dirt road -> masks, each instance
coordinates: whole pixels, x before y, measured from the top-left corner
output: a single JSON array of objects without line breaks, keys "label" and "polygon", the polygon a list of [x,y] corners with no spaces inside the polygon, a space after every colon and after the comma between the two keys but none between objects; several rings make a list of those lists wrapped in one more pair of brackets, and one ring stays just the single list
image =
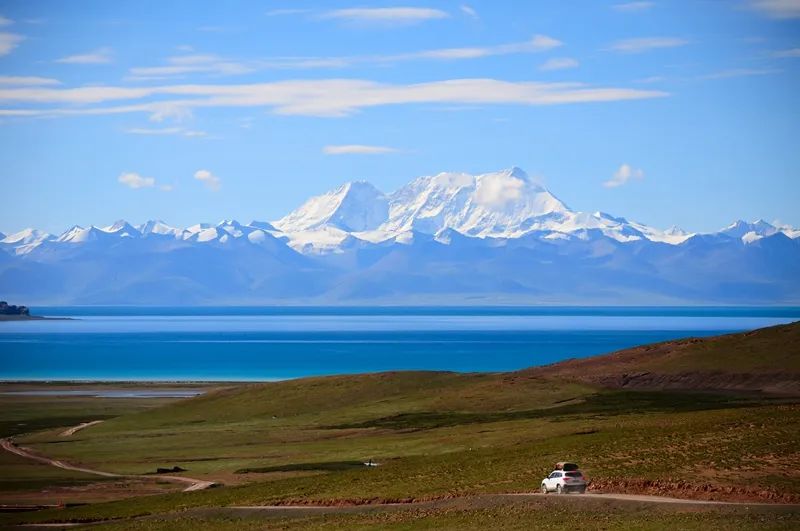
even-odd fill
[{"label": "dirt road", "polygon": [[[486,500],[515,499],[533,498],[538,499],[550,499],[554,502],[579,502],[583,500],[612,500],[624,502],[655,504],[677,504],[703,506],[730,506],[770,508],[800,509],[800,504],[753,503],[747,502],[732,502],[701,500],[683,499],[659,496],[603,493],[569,494],[560,495],[554,494],[545,495],[538,492],[520,493],[481,495],[464,497],[463,499]],[[235,511],[261,511],[281,513],[301,513],[306,511],[316,513],[356,512],[379,509],[392,509],[417,506],[421,507],[434,506],[442,501],[425,502],[352,505],[323,506],[307,505],[234,506],[227,509]]]},{"label": "dirt road", "polygon": [[[18,456],[52,466],[67,470],[105,477],[122,478],[131,478],[155,480],[164,480],[178,483],[189,484],[184,490],[184,492],[202,490],[214,486],[215,482],[181,476],[169,475],[129,475],[112,473],[73,465],[66,462],[45,457],[37,454],[28,449],[16,445],[11,438],[4,438],[0,440],[0,447],[5,450]],[[75,427],[79,429],[87,427],[86,423]]]},{"label": "dirt road", "polygon": [[89,427],[104,422],[101,420],[93,421],[82,423],[67,429],[59,434],[62,437],[66,437],[74,435],[77,432],[81,430]]}]

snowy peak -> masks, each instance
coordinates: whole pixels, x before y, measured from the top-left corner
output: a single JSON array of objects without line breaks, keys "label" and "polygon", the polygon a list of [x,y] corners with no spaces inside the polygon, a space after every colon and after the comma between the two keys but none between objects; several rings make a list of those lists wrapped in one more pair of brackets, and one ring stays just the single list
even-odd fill
[{"label": "snowy peak", "polygon": [[390,195],[390,218],[384,229],[399,231],[412,229],[431,234],[450,228],[471,236],[511,237],[525,232],[529,227],[533,218],[554,213],[568,213],[569,209],[546,189],[529,178],[527,174],[519,168],[514,167],[506,170],[476,175],[461,173],[441,173],[434,176],[418,178]]},{"label": "snowy peak", "polygon": [[742,238],[747,234],[752,232],[761,237],[772,235],[779,231],[779,229],[763,220],[760,219],[753,222],[747,222],[742,220],[738,220],[732,224],[724,228],[721,232],[722,233],[735,238]]},{"label": "snowy peak", "polygon": [[99,229],[104,232],[122,237],[141,237],[141,232],[126,221],[124,220],[118,220],[112,225]]},{"label": "snowy peak", "polygon": [[170,226],[160,220],[150,220],[145,223],[137,227],[139,231],[143,236],[154,235],[166,235],[176,237],[182,232],[181,230]]},{"label": "snowy peak", "polygon": [[358,181],[347,183],[328,193],[310,199],[299,208],[272,224],[284,232],[297,232],[318,229],[326,225],[350,232],[373,230],[377,228],[387,219],[388,209],[388,202],[385,195],[368,182]]},{"label": "snowy peak", "polygon": [[43,231],[37,229],[29,228],[16,233],[5,236],[0,243],[18,245],[26,245],[43,241],[53,238],[53,236]]}]

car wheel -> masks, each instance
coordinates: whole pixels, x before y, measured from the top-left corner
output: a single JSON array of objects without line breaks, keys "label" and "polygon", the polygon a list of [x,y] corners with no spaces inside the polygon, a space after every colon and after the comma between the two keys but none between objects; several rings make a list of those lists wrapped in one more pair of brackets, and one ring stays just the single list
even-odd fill
[{"label": "car wheel", "polygon": [[584,487],[585,488],[581,488],[579,491],[580,494],[584,494],[586,492],[586,488]]},{"label": "car wheel", "polygon": [[557,494],[563,494],[563,490],[561,486],[562,485],[557,485],[556,490]]},{"label": "car wheel", "polygon": [[548,492],[546,485],[543,483],[541,486],[541,493],[546,495]]}]

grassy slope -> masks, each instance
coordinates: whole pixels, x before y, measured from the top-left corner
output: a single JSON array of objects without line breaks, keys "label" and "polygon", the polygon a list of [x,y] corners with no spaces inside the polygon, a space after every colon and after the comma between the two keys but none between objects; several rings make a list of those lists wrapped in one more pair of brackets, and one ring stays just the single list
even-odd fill
[{"label": "grassy slope", "polygon": [[[57,434],[67,426],[72,426],[88,420],[114,418],[166,405],[175,399],[131,399],[127,398],[103,399],[81,396],[44,397],[40,396],[0,395],[0,437],[19,436],[23,434],[48,430]],[[7,452],[0,452],[0,503],[31,503],[35,498],[41,503],[54,503],[62,501],[74,501],[86,498],[86,494],[78,489],[73,494],[54,491],[54,487],[78,487],[82,489],[91,484],[113,482],[108,478],[60,469],[13,455]],[[87,387],[93,389],[131,387],[120,384],[105,385],[97,384],[86,385],[74,384],[47,384],[47,390],[62,388],[72,390]],[[0,388],[1,392],[16,392],[42,388],[42,384],[1,383]],[[49,494],[41,494],[46,489]]]},{"label": "grassy slope", "polygon": [[744,375],[756,377],[764,375],[777,381],[796,383],[800,380],[800,322],[739,333],[707,338],[692,338],[641,346],[606,355],[568,361],[545,367],[533,368],[519,372],[523,375],[550,378],[557,377],[590,383],[627,374],[648,372],[665,375],[674,375],[690,373],[712,374],[722,374],[734,377]]},{"label": "grassy slope", "polygon": [[[230,483],[249,481],[241,486],[112,503],[22,518],[92,518],[166,512],[182,507],[276,502],[432,498],[456,494],[532,490],[557,459],[578,460],[593,479],[619,490],[629,489],[731,499],[744,496],[800,497],[800,406],[767,398],[747,398],[712,395],[597,390],[582,383],[572,383],[556,368],[507,374],[392,373],[298,380],[226,390],[150,411],[122,416],[81,432],[81,436],[67,443],[49,431],[27,439],[44,453],[89,463],[110,470],[145,472],[161,465],[181,464],[192,476],[205,475]],[[797,362],[797,324],[747,335],[729,336],[650,350],[660,361],[639,357],[642,368],[685,372],[690,370],[770,371],[785,366],[794,372]],[[374,470],[332,466],[311,472],[315,463],[338,463],[369,458],[384,463]],[[297,470],[296,478],[278,474],[233,474],[238,469],[266,469]],[[624,355],[616,354],[605,360],[622,359],[626,370],[635,367]],[[739,342],[749,355],[736,354]]]}]

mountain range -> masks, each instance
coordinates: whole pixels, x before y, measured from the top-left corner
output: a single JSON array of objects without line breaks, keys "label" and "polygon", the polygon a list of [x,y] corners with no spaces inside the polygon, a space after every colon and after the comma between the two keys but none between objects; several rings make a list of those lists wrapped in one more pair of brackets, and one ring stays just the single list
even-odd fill
[{"label": "mountain range", "polygon": [[677,228],[662,230],[600,212],[576,212],[517,167],[484,174],[446,173],[418,178],[388,195],[365,181],[349,182],[332,191],[312,198],[280,220],[240,223],[234,220],[176,228],[156,220],[135,226],[123,220],[106,227],[73,227],[56,236],[32,228],[0,237],[0,298],[31,304],[135,304],[140,305],[251,304],[654,304],[794,304],[800,302],[800,230],[761,221],[738,221],[715,233],[689,233]]}]

